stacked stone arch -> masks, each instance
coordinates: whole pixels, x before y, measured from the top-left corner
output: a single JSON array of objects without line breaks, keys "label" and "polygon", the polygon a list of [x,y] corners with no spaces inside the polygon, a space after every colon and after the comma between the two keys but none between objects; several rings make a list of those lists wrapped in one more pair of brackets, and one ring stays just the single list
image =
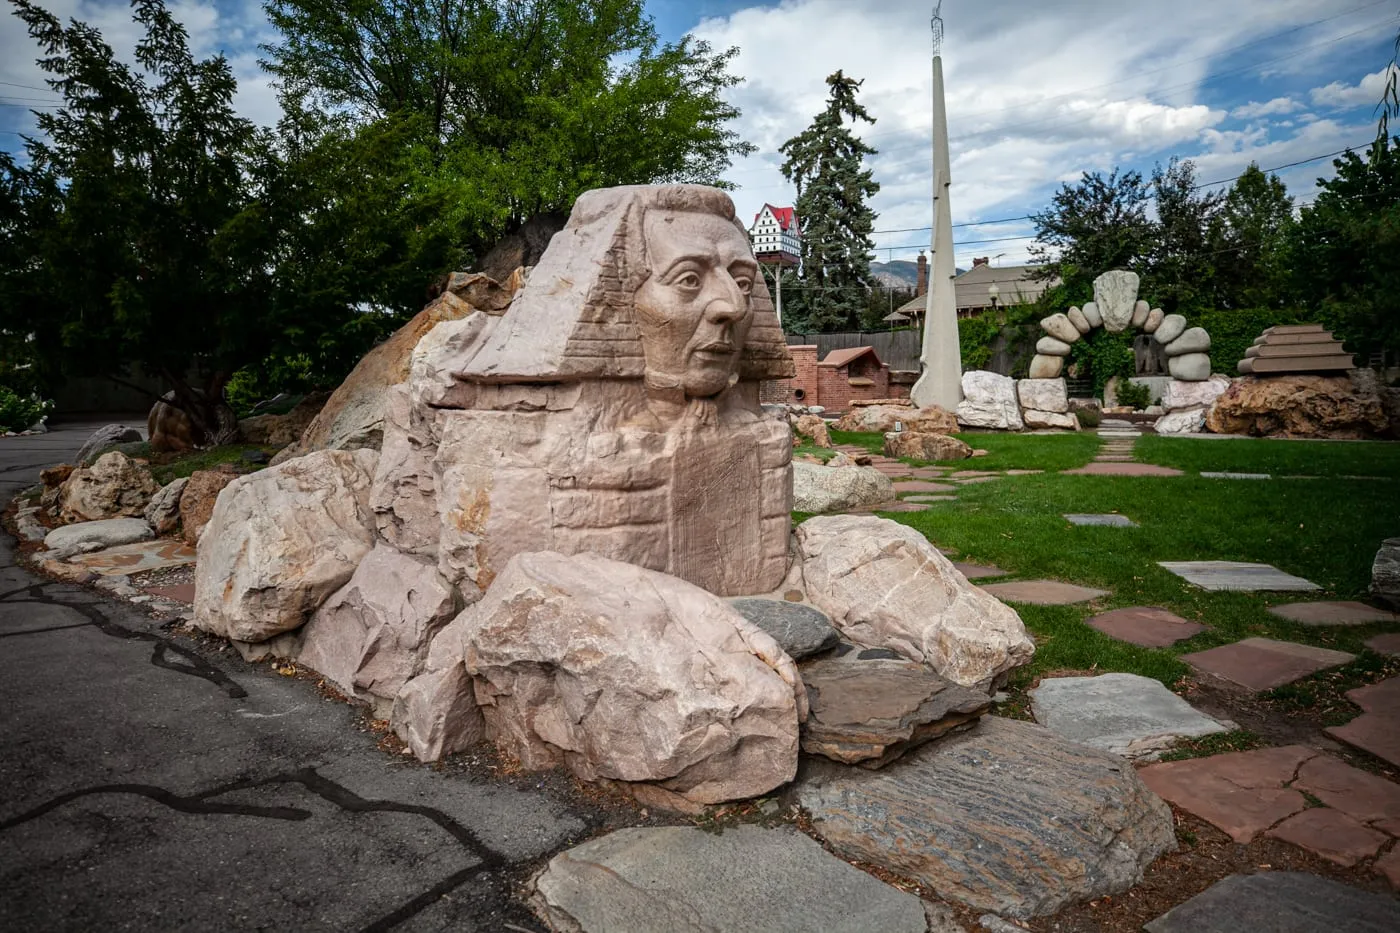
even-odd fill
[{"label": "stacked stone arch", "polygon": [[1060,377],[1074,343],[1098,326],[1114,334],[1129,329],[1141,329],[1163,348],[1171,376],[1181,381],[1198,382],[1209,379],[1211,367],[1208,352],[1212,343],[1209,334],[1201,327],[1189,327],[1185,317],[1178,314],[1166,314],[1159,308],[1151,308],[1148,302],[1138,299],[1139,275],[1129,271],[1112,269],[1094,280],[1094,301],[1042,319],[1040,323],[1046,335],[1038,340],[1029,373],[1031,379]]}]

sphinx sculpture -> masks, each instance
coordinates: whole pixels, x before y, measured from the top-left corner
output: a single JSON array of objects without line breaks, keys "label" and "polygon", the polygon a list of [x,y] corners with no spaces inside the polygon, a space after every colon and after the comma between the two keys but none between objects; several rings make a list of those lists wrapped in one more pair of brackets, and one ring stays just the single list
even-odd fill
[{"label": "sphinx sculpture", "polygon": [[794,371],[766,289],[728,196],[700,185],[604,189],[586,193],[504,316],[488,320],[450,363],[458,410],[442,410],[437,474],[441,531],[439,565],[454,583],[466,576],[483,589],[514,554],[529,551],[589,552],[672,574],[724,597],[775,590],[786,572],[791,502],[791,440],[786,425],[761,417],[757,383]]}]

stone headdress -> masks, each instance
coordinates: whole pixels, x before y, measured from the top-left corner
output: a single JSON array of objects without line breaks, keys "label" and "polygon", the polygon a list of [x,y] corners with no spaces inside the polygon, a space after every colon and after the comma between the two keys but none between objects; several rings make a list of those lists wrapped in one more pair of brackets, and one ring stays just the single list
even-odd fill
[{"label": "stone headdress", "polygon": [[[556,235],[532,273],[528,283],[459,377],[471,381],[501,383],[573,381],[593,379],[643,379],[646,367],[640,333],[635,319],[634,296],[649,275],[643,222],[649,209],[713,214],[731,222],[745,235],[729,196],[715,188],[693,185],[615,187],[590,191],[578,198],[565,229]],[[790,378],[795,371],[767,289],[760,276],[751,293],[752,322],[740,359],[740,381]]]}]

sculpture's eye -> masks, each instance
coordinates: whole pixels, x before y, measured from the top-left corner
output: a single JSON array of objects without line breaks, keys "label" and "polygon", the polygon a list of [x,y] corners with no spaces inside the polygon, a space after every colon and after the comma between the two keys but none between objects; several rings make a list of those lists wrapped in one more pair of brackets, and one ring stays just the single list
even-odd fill
[{"label": "sculpture's eye", "polygon": [[734,277],[734,281],[745,296],[749,296],[751,293],[753,282],[751,278],[746,274],[739,274]]},{"label": "sculpture's eye", "polygon": [[693,271],[686,271],[680,275],[674,280],[674,284],[683,290],[692,291],[698,291],[701,286],[701,281],[699,275]]}]

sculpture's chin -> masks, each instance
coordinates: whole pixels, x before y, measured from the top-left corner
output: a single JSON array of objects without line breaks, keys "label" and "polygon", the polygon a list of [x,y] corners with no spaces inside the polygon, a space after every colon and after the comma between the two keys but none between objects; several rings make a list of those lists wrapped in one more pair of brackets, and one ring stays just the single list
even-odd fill
[{"label": "sculpture's chin", "polygon": [[724,392],[731,384],[730,371],[726,368],[709,368],[698,371],[692,370],[687,376],[684,382],[685,395],[690,398],[712,398]]}]

